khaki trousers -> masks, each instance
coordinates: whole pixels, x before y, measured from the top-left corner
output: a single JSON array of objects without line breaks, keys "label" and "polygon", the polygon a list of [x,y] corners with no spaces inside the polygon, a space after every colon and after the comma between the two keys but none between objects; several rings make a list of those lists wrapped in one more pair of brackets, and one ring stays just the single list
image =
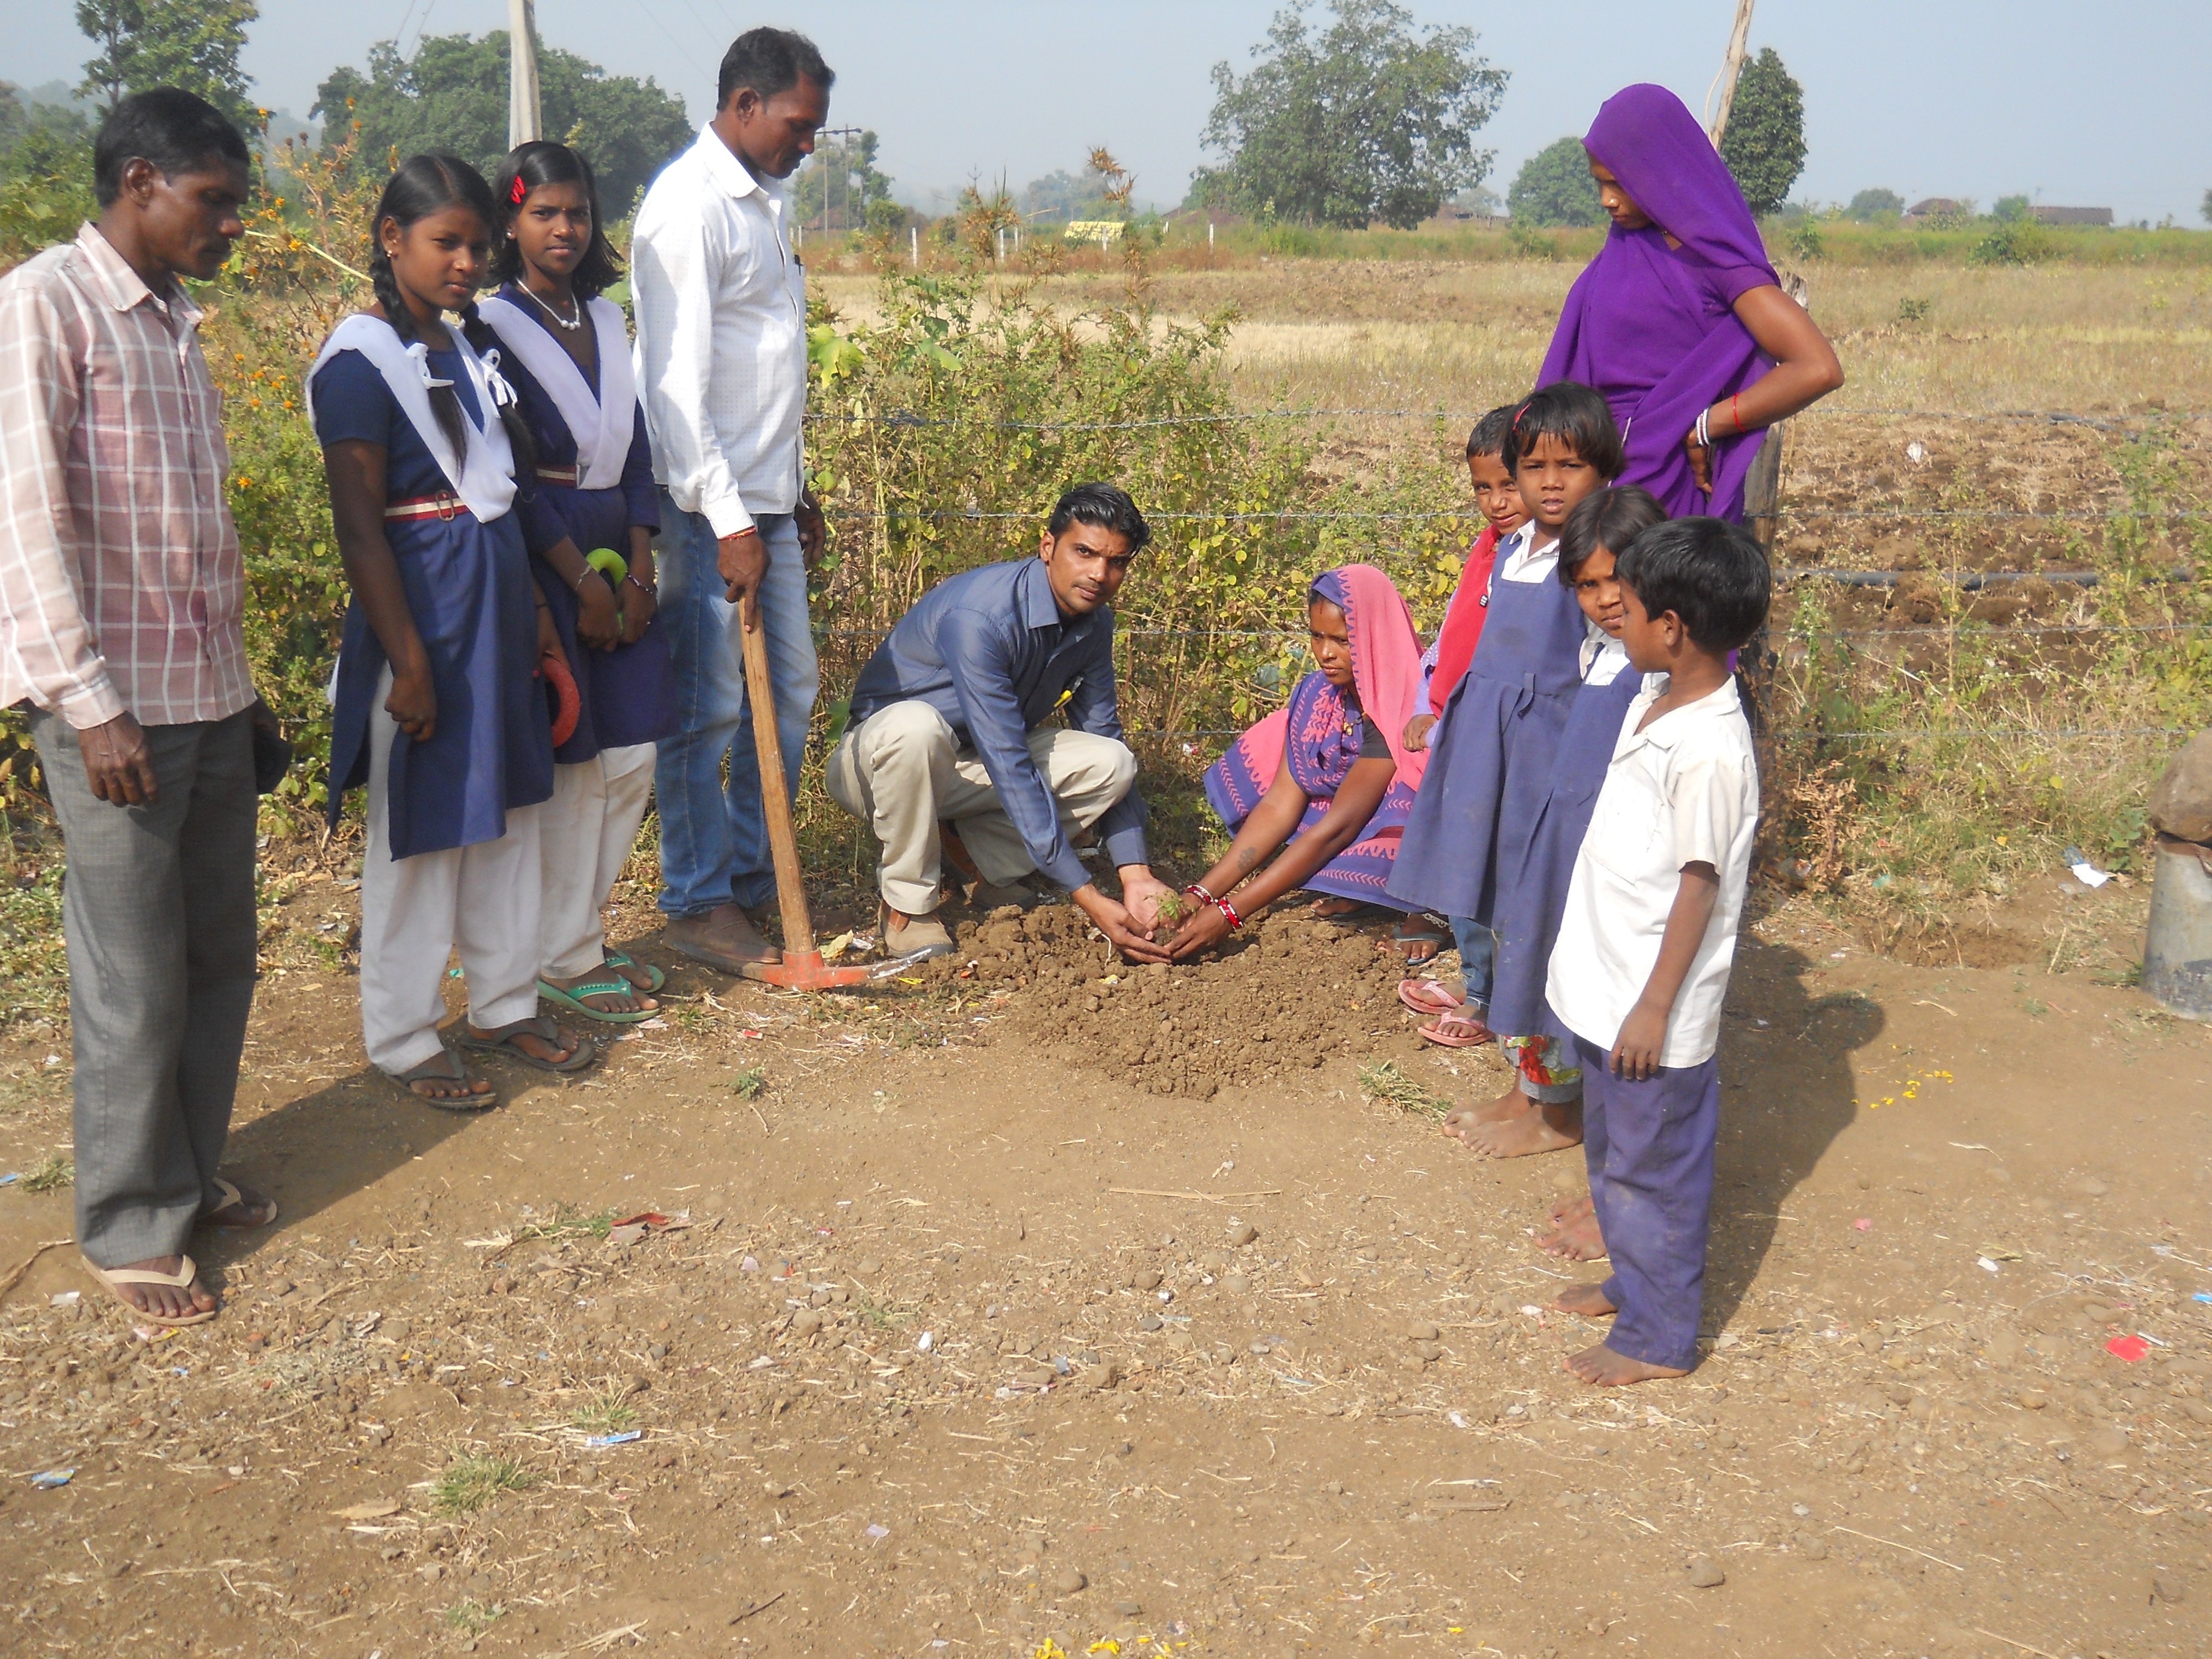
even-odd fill
[{"label": "khaki trousers", "polygon": [[[1019,833],[1004,810],[981,757],[959,745],[951,726],[933,706],[916,699],[887,705],[845,734],[828,761],[827,782],[831,797],[848,812],[869,822],[883,848],[878,866],[879,890],[890,908],[909,916],[930,914],[942,897],[940,821],[954,823],[984,879],[996,885],[1015,882],[1036,869]],[[1112,738],[1054,727],[1039,727],[1027,736],[1030,752],[1058,807],[1064,832],[1087,827],[1127,794],[1135,781],[1137,760],[1125,744]]]}]

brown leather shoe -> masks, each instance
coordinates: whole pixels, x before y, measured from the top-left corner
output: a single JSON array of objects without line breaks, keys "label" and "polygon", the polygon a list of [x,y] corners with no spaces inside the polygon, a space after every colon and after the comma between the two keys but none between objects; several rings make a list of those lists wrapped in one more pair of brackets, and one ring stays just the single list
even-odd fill
[{"label": "brown leather shoe", "polygon": [[909,916],[885,907],[882,913],[883,953],[887,959],[919,962],[953,954],[957,946],[948,931],[936,915]]},{"label": "brown leather shoe", "polygon": [[702,915],[673,919],[667,924],[663,937],[666,947],[685,957],[732,975],[739,974],[747,964],[768,964],[781,962],[781,952],[763,937],[742,908],[732,901]]}]

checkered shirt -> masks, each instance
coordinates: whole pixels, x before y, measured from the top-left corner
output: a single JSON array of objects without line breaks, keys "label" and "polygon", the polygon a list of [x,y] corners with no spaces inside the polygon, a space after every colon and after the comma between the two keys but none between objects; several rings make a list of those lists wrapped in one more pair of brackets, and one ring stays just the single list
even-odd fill
[{"label": "checkered shirt", "polygon": [[228,463],[219,400],[196,333],[203,314],[173,280],[166,295],[155,295],[92,224],[73,243],[49,248],[0,278],[0,706],[30,702],[87,729],[129,711],[143,725],[222,720],[254,701],[242,634],[242,551],[224,498]]}]

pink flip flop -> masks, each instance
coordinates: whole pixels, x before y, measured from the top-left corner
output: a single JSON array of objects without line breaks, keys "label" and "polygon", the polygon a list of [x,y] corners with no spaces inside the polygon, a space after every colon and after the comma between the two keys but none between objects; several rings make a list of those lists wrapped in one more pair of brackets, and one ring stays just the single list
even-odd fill
[{"label": "pink flip flop", "polygon": [[1480,1017],[1468,1014],[1462,1009],[1455,1009],[1443,1015],[1432,1024],[1418,1028],[1418,1034],[1422,1039],[1439,1046],[1454,1048],[1470,1048],[1495,1041],[1495,1035]]},{"label": "pink flip flop", "polygon": [[1432,1016],[1445,1015],[1462,1006],[1464,1000],[1454,995],[1440,981],[1425,978],[1406,978],[1398,982],[1397,995],[1402,1004],[1414,1013]]}]

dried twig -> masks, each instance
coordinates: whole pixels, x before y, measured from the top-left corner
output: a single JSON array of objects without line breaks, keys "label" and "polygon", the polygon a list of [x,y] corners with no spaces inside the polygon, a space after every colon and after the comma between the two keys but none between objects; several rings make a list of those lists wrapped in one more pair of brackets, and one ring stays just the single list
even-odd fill
[{"label": "dried twig", "polygon": [[27,1274],[38,1260],[48,1250],[76,1243],[73,1237],[45,1242],[39,1245],[0,1282],[0,1295],[4,1295],[14,1288]]}]

